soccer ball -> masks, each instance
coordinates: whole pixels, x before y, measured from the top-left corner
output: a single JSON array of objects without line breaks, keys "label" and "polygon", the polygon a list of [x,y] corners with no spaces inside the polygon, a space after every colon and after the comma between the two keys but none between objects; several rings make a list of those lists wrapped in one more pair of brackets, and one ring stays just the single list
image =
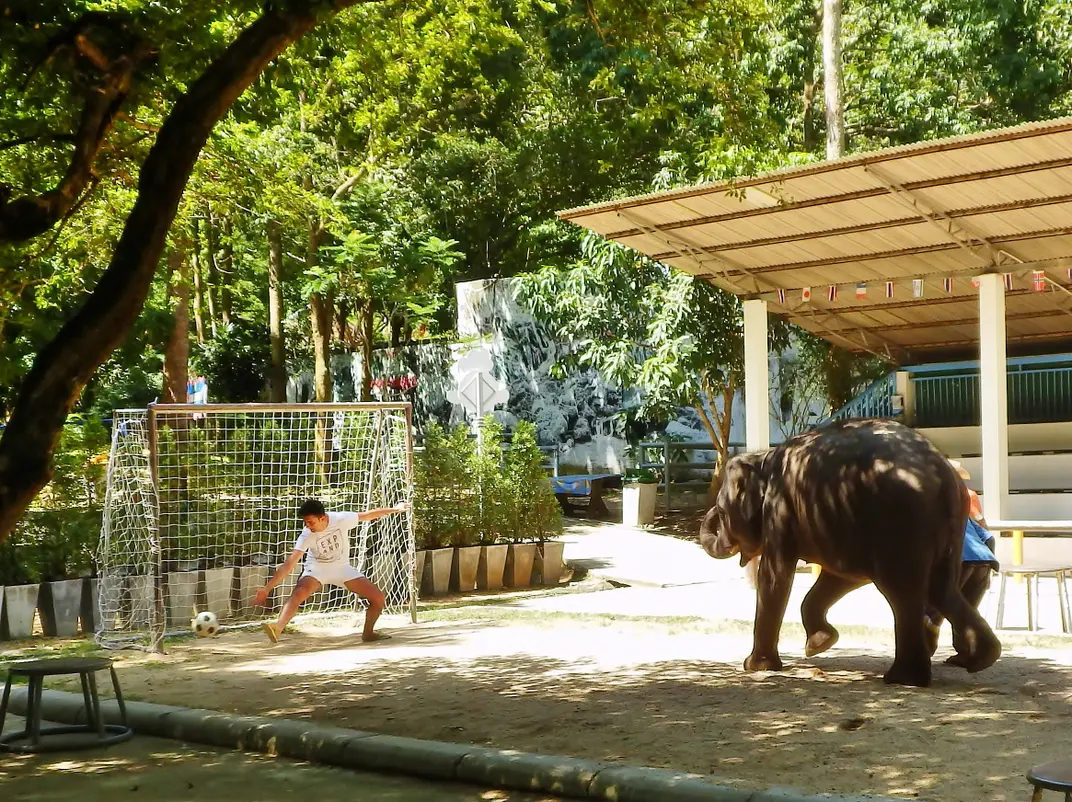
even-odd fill
[{"label": "soccer ball", "polygon": [[191,621],[191,627],[195,635],[200,638],[213,637],[219,632],[219,625],[217,617],[213,612],[205,611],[197,614],[195,618]]}]

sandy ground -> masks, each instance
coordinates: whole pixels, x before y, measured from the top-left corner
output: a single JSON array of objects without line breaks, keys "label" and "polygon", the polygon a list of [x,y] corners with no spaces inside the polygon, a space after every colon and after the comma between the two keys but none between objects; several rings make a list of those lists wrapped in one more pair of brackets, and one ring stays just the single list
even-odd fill
[{"label": "sandy ground", "polygon": [[742,622],[568,614],[485,606],[440,611],[418,626],[386,620],[392,640],[361,646],[350,619],[334,626],[309,621],[274,647],[256,632],[227,633],[213,640],[175,642],[164,657],[125,653],[118,664],[124,692],[135,699],[245,713],[300,718],[378,732],[673,768],[717,775],[743,787],[793,786],[809,792],[868,793],[957,802],[1026,799],[1025,772],[1030,766],[1072,753],[1072,653],[1061,639],[1006,640],[1006,653],[996,666],[975,676],[938,664],[929,690],[885,686],[880,678],[892,659],[892,632],[847,633],[828,654],[804,660],[800,625],[787,624],[783,632],[784,673],[745,674],[739,667],[750,648],[750,627]]},{"label": "sandy ground", "polygon": [[[321,800],[357,799],[389,802],[557,802],[551,797],[475,788],[457,784],[432,783],[400,777],[390,777],[254,755],[193,746],[162,739],[138,737],[131,741],[104,749],[51,755],[15,755],[0,753],[0,782],[4,799],[20,802],[61,802],[75,797],[82,802],[114,802],[117,798],[133,802],[179,802],[227,799],[231,802],[289,802],[297,797]],[[19,718],[5,728],[5,732],[23,728]]]}]

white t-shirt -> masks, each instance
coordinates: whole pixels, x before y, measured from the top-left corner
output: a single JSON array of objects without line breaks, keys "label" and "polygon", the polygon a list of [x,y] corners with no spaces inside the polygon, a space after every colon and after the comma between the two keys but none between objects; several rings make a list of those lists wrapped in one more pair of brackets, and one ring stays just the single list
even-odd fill
[{"label": "white t-shirt", "polygon": [[305,560],[305,571],[311,571],[322,565],[334,567],[342,565],[350,565],[350,539],[349,534],[360,522],[358,513],[348,512],[328,512],[328,525],[322,531],[314,533],[308,527],[304,527],[295,544],[295,549],[306,553]]}]

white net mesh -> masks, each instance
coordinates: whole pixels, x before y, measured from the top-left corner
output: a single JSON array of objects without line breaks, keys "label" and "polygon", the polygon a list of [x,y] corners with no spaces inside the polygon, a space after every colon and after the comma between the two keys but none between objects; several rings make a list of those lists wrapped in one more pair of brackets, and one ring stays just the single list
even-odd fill
[{"label": "white net mesh", "polygon": [[[187,631],[194,610],[211,610],[225,625],[254,620],[277,613],[300,574],[300,567],[274,591],[266,608],[253,608],[251,599],[292,549],[302,526],[297,510],[307,498],[319,498],[330,512],[359,511],[411,501],[411,448],[409,408],[404,404],[222,405],[155,405],[151,411],[127,410],[115,414],[99,561],[101,572],[99,642],[106,646],[157,643],[165,631]],[[351,563],[385,592],[387,612],[412,611],[414,550],[411,514],[397,514],[361,524],[351,535]],[[303,605],[303,612],[330,612],[355,608],[358,598],[342,587],[326,586]]]}]

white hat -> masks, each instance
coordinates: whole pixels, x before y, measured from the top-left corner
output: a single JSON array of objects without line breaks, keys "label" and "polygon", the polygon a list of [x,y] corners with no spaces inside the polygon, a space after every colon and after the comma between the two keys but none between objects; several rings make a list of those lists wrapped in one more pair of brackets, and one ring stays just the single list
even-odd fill
[{"label": "white hat", "polygon": [[948,461],[962,479],[966,481],[970,480],[971,476],[967,469],[958,461],[950,458]]}]

